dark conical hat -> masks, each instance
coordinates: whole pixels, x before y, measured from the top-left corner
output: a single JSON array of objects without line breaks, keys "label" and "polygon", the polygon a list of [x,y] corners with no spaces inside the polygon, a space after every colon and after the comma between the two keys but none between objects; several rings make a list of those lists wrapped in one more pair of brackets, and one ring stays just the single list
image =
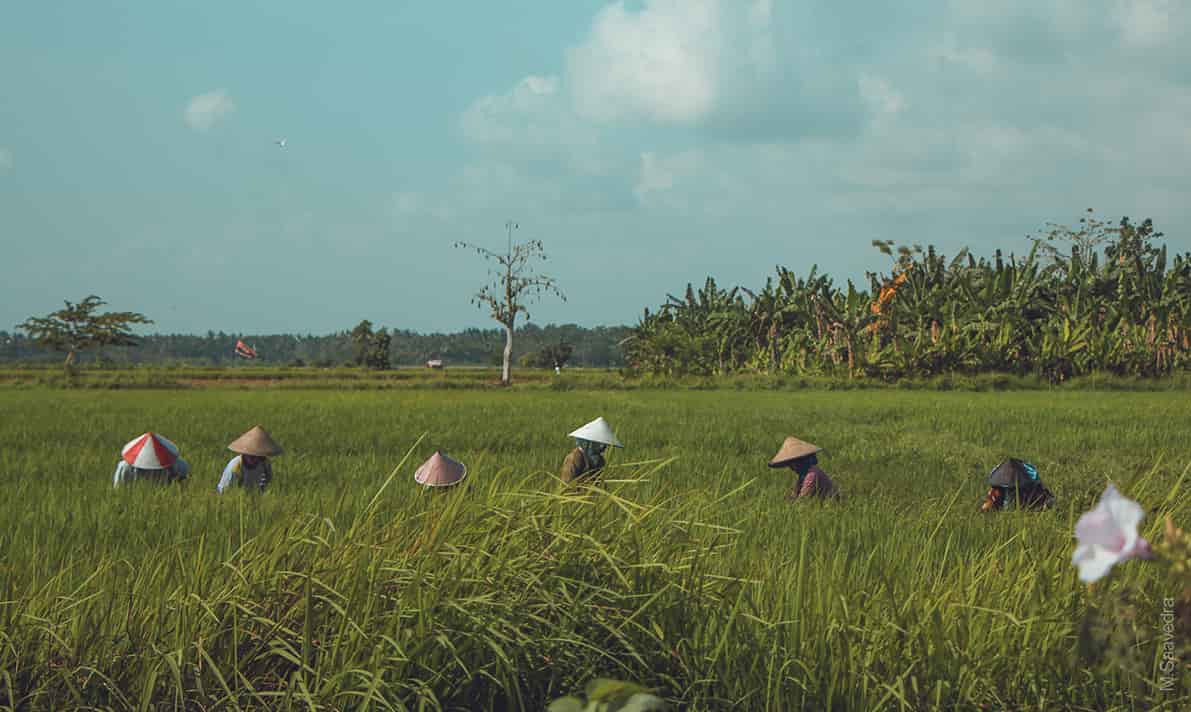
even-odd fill
[{"label": "dark conical hat", "polygon": [[228,446],[229,450],[241,454],[265,457],[271,457],[283,454],[282,449],[261,426],[257,425],[240,436]]},{"label": "dark conical hat", "polygon": [[998,465],[990,474],[988,478],[988,485],[996,487],[1023,487],[1036,485],[1040,480],[1036,469],[1028,463],[1016,458],[1008,458]]},{"label": "dark conical hat", "polygon": [[768,464],[771,467],[780,467],[794,460],[816,453],[821,452],[822,448],[792,436],[785,438],[782,446],[777,453]]}]

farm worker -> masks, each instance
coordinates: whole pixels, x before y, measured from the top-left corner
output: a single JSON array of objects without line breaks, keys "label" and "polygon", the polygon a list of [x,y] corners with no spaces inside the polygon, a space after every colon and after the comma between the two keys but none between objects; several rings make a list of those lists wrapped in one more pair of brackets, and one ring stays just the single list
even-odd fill
[{"label": "farm worker", "polygon": [[990,488],[979,510],[983,513],[1013,508],[1015,502],[1019,504],[1020,508],[1038,510],[1050,508],[1055,504],[1056,498],[1043,484],[1035,467],[1031,464],[1016,458],[1009,458],[998,465],[989,475],[988,482]]},{"label": "farm worker", "polygon": [[787,492],[786,499],[791,501],[812,496],[823,498],[833,498],[838,496],[838,489],[825,472],[818,467],[817,453],[821,452],[822,448],[791,436],[785,439],[780,449],[767,465],[772,468],[788,467],[797,474],[797,480],[792,488]]},{"label": "farm worker", "polygon": [[271,465],[268,458],[283,454],[282,449],[261,426],[257,425],[242,435],[229,445],[228,449],[238,454],[227,463],[217,487],[218,492],[222,494],[233,482],[239,484],[249,491],[263,492],[273,477]]},{"label": "farm worker", "polygon": [[114,473],[114,487],[137,480],[146,480],[164,483],[186,480],[190,470],[189,464],[178,456],[179,450],[174,443],[163,437],[152,432],[147,432],[126,444],[122,450],[122,455]]},{"label": "farm worker", "polygon": [[576,446],[567,456],[562,466],[560,475],[563,482],[569,484],[582,477],[589,477],[604,467],[605,461],[603,454],[608,446],[624,448],[604,418],[599,417],[572,432],[568,435],[575,438]]},{"label": "farm worker", "polygon": [[448,456],[439,449],[414,472],[414,479],[416,483],[428,488],[438,488],[444,490],[460,483],[467,476],[467,469],[464,464]]}]

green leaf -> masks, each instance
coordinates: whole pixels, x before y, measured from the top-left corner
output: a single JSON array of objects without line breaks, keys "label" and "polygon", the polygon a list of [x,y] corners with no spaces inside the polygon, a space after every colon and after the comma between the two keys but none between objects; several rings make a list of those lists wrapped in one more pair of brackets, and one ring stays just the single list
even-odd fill
[{"label": "green leaf", "polygon": [[590,702],[611,702],[616,700],[627,699],[637,693],[643,692],[647,689],[635,683],[621,681],[605,678],[597,678],[590,681],[585,688],[586,696]]},{"label": "green leaf", "polygon": [[664,712],[670,708],[664,700],[654,695],[646,693],[636,693],[629,697],[625,704],[617,708],[613,708],[618,712]]},{"label": "green leaf", "polygon": [[556,700],[548,705],[547,712],[583,712],[584,708],[584,703],[579,699],[573,696],[568,696]]}]

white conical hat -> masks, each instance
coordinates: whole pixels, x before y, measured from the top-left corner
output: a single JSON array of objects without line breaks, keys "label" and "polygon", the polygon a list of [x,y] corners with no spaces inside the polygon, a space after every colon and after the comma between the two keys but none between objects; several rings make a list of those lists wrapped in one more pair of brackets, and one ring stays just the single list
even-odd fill
[{"label": "white conical hat", "polygon": [[124,461],[136,468],[149,470],[154,469],[163,469],[169,467],[177,460],[179,451],[176,445],[167,439],[151,432],[147,432],[127,443],[122,450],[122,457]]},{"label": "white conical hat", "polygon": [[419,484],[430,487],[444,487],[456,484],[463,480],[467,474],[467,469],[465,465],[440,451],[436,451],[425,463],[418,468],[414,475],[414,480]]},{"label": "white conical hat", "polygon": [[616,436],[607,422],[603,417],[599,417],[568,434],[569,436],[590,441],[623,448],[623,446]]}]

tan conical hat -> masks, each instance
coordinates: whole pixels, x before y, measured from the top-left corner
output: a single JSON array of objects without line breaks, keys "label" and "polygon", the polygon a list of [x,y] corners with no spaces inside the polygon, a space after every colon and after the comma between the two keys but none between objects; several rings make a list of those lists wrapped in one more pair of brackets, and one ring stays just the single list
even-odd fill
[{"label": "tan conical hat", "polygon": [[788,463],[793,460],[813,454],[821,452],[822,448],[794,437],[790,436],[785,439],[782,446],[777,453],[768,464],[771,467],[779,467]]},{"label": "tan conical hat", "polygon": [[415,482],[428,487],[444,487],[454,485],[463,480],[467,474],[466,466],[443,453],[442,451],[437,451],[424,463],[418,468],[414,475]]},{"label": "tan conical hat", "polygon": [[228,446],[229,450],[241,454],[266,457],[271,457],[283,454],[282,449],[261,426],[257,425],[239,437]]}]

